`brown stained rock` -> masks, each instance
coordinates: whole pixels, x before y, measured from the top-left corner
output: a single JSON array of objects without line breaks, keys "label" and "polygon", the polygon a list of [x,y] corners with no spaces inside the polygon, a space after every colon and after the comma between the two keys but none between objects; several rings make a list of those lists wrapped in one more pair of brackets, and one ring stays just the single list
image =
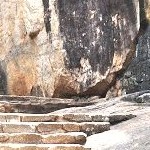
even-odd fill
[{"label": "brown stained rock", "polygon": [[48,144],[83,144],[81,145],[85,144],[86,140],[86,136],[85,134],[77,133],[66,133],[62,134],[58,133],[60,134],[55,134],[47,135],[43,136],[43,140],[42,138],[43,143]]},{"label": "brown stained rock", "polygon": [[29,33],[30,38],[33,39],[37,37],[40,31],[40,28],[39,30],[33,31]]},{"label": "brown stained rock", "polygon": [[67,121],[69,121],[72,122],[70,121],[75,122],[91,122],[92,120],[91,116],[90,115],[82,114],[65,114],[64,116],[63,114],[63,119]]},{"label": "brown stained rock", "polygon": [[41,144],[37,145],[33,144],[27,144],[29,145],[25,144],[6,144],[8,145],[4,144],[1,144],[0,147],[0,149],[5,150],[90,150],[90,148],[86,148],[82,146],[75,144],[66,144],[68,145],[62,144],[47,144],[45,145]]},{"label": "brown stained rock", "polygon": [[1,123],[0,126],[0,133],[3,133],[3,128]]},{"label": "brown stained rock", "polygon": [[39,115],[33,114],[35,115],[30,114],[32,115],[22,115],[21,117],[21,121],[24,122],[52,122],[57,121],[55,120],[59,117],[58,116],[54,115],[46,115],[40,114],[42,115],[37,114]]},{"label": "brown stained rock", "polygon": [[86,143],[86,139],[85,135],[80,135],[75,138],[76,140],[76,144],[81,144],[81,145]]},{"label": "brown stained rock", "polygon": [[3,135],[5,134],[0,134],[0,143],[4,143],[9,141],[9,135],[7,134]]},{"label": "brown stained rock", "polygon": [[74,123],[67,123],[63,124],[63,130],[66,132],[79,132],[80,130],[80,124]]},{"label": "brown stained rock", "polygon": [[[4,95],[0,95],[0,104],[4,110],[3,109],[3,114],[4,112],[11,113],[26,113],[37,114],[50,113],[50,112],[65,108],[72,107],[81,107],[97,103],[96,99],[95,101],[76,101],[73,99],[69,99],[51,98],[44,97],[26,96],[20,96]],[[52,119],[53,121],[53,116],[52,118],[50,117]],[[46,117],[45,119],[47,120]]]},{"label": "brown stained rock", "polygon": [[2,127],[3,133],[27,133],[25,132],[30,133],[34,133],[35,131],[35,126],[31,124],[27,124],[17,123],[2,123]]},{"label": "brown stained rock", "polygon": [[12,134],[5,133],[1,133],[0,136],[0,141],[1,145],[3,143],[7,144],[5,143],[24,144],[81,144],[81,145],[85,144],[86,140],[86,134],[79,132],[70,133],[72,132],[68,133],[59,133],[43,135],[35,133],[10,133]]},{"label": "brown stained rock", "polygon": [[58,123],[46,123],[48,124],[44,123],[42,123],[38,125],[37,128],[37,132],[40,133],[44,134],[49,133],[59,133],[57,132],[62,133],[66,132],[66,130],[65,132],[61,123],[60,124]]},{"label": "brown stained rock", "polygon": [[5,113],[7,113],[14,112],[14,108],[12,107],[13,106],[8,103],[8,102],[4,105],[5,109]]},{"label": "brown stained rock", "polygon": [[0,104],[0,112],[3,113],[5,112],[5,109],[4,104]]},{"label": "brown stained rock", "polygon": [[59,135],[61,136],[57,136],[57,138],[53,136],[48,136],[42,140],[44,142],[42,143],[49,144],[51,143],[56,144],[75,144],[76,142],[75,138],[70,136],[63,136]]},{"label": "brown stained rock", "polygon": [[42,139],[41,135],[36,134],[24,133],[25,134],[19,133],[21,134],[13,134],[9,135],[9,143],[16,143],[31,144],[41,144],[42,143]]},{"label": "brown stained rock", "polygon": [[83,146],[72,146],[68,147],[70,146],[67,147],[59,146],[53,149],[52,147],[52,149],[50,148],[49,150],[90,150],[90,149],[82,147]]}]

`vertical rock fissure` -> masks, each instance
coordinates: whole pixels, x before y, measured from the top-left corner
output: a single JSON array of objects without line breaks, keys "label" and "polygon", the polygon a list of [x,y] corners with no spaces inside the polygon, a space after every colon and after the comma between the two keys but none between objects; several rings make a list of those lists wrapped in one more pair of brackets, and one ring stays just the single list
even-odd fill
[{"label": "vertical rock fissure", "polygon": [[51,10],[49,8],[49,0],[42,0],[44,8],[44,20],[46,31],[48,35],[49,36],[50,36],[51,28],[51,22],[50,24],[51,18]]}]

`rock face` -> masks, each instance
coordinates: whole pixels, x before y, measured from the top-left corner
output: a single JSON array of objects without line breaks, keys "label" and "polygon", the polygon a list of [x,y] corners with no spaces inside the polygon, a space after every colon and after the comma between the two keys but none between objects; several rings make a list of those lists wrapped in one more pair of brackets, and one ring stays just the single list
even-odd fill
[{"label": "rock face", "polygon": [[124,94],[126,93],[130,93],[137,92],[142,90],[146,90],[150,89],[150,61],[149,63],[150,55],[149,56],[150,52],[149,46],[150,44],[149,35],[150,31],[150,27],[148,27],[147,32],[141,37],[137,48],[136,55],[133,60],[129,67],[126,71],[122,78],[121,79],[122,90]]},{"label": "rock face", "polygon": [[148,26],[148,27],[145,34],[140,38],[139,42],[137,47],[136,54],[132,62],[121,79],[121,86],[123,93],[130,93],[139,91],[143,90],[147,90],[150,89],[150,60],[150,51],[149,47],[150,43],[150,35],[149,37],[150,31],[150,26]]},{"label": "rock face", "polygon": [[144,1],[140,1],[141,5],[141,25],[140,32],[141,30],[141,35],[138,40],[136,51],[136,52],[132,61],[128,68],[123,74],[123,76],[120,76],[117,80],[116,84],[110,91],[108,95],[109,97],[110,95],[117,96],[120,94],[127,94],[136,92],[144,90],[149,90],[150,88],[150,47],[150,24],[149,26],[150,18],[150,0],[146,0]]},{"label": "rock face", "polygon": [[124,68],[131,58],[135,49],[132,43],[137,34],[139,23],[139,6],[137,0],[124,1],[124,0],[74,0],[24,0],[2,0],[0,4],[0,84],[1,82],[0,89],[1,94],[26,95],[30,95],[56,97],[64,97],[76,95],[99,95],[104,96],[116,78],[116,74]]}]

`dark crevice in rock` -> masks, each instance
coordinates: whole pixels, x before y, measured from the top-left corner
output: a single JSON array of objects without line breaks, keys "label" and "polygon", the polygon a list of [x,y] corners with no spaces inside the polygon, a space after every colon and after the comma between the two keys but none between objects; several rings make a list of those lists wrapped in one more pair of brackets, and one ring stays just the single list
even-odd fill
[{"label": "dark crevice in rock", "polygon": [[51,10],[49,8],[49,0],[42,0],[44,8],[44,21],[47,34],[50,36],[51,28],[51,22],[50,24],[51,18]]},{"label": "dark crevice in rock", "polygon": [[0,64],[0,95],[6,95],[7,93],[7,76],[2,66],[1,61]]},{"label": "dark crevice in rock", "polygon": [[113,80],[110,82],[107,81],[107,78],[104,80],[100,82],[99,82],[94,86],[90,88],[86,91],[78,95],[85,96],[89,96],[89,97],[93,95],[97,96],[101,96],[101,98],[107,97],[106,96],[106,95],[108,91],[116,82],[116,75],[114,74]]}]

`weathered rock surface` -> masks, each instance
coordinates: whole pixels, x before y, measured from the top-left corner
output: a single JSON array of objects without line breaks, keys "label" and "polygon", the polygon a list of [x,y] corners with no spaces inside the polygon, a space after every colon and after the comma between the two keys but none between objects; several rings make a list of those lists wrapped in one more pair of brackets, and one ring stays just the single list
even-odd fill
[{"label": "weathered rock surface", "polygon": [[[100,99],[96,101],[100,101],[95,104],[90,106],[83,107],[85,108],[79,107],[77,108],[73,107],[74,108],[68,108],[56,111],[51,114],[66,113],[93,113],[104,114],[110,118],[109,116],[118,115],[118,117],[119,119],[119,114],[121,115],[125,114],[123,115],[130,118],[134,117],[134,115],[137,115],[144,112],[150,112],[150,107],[149,109],[150,103],[150,102],[148,98],[146,98],[150,96],[149,95],[150,91],[146,90],[148,91],[143,91],[130,94],[129,94],[114,98],[103,98],[101,102],[101,99]],[[132,114],[131,116],[128,114]],[[118,118],[117,117],[113,117],[116,118]]]},{"label": "weathered rock surface", "polygon": [[[34,150],[32,149],[43,150],[53,149],[60,150],[86,150],[91,148],[91,150],[108,149],[133,149],[131,150],[149,149],[149,132],[150,127],[149,123],[150,111],[150,105],[149,96],[150,91],[143,91],[135,93],[115,98],[109,99],[108,98],[98,99],[92,98],[94,103],[93,105],[80,108],[75,107],[71,108],[68,108],[51,113],[43,114],[10,113],[0,113],[0,149],[7,150],[19,149],[26,150]],[[25,99],[28,97],[24,97]]]},{"label": "weathered rock surface", "polygon": [[65,108],[72,107],[81,107],[93,104],[97,102],[97,97],[90,98],[85,101],[85,99],[83,100],[78,101],[75,99],[68,99],[50,98],[41,97],[29,96],[20,96],[4,95],[0,95],[0,112],[6,113],[12,112],[25,113],[46,113],[54,111]]},{"label": "weathered rock surface", "polygon": [[90,150],[99,150],[99,148],[102,150],[109,150],[111,149],[116,150],[120,150],[124,149],[129,150],[149,150],[150,148],[150,112],[146,113],[146,112],[142,114],[137,116],[137,117],[119,124],[114,126],[112,126],[111,130],[101,134],[94,135],[88,138],[87,141],[86,145],[91,147],[92,149]]},{"label": "weathered rock surface", "polygon": [[57,111],[52,114],[59,113],[87,113],[87,112],[91,114],[92,113],[104,114],[108,116],[109,116],[109,121],[112,125],[109,131],[106,131],[102,133],[93,135],[88,137],[85,145],[88,147],[91,147],[91,150],[108,150],[112,149],[119,150],[125,149],[130,150],[142,150],[140,149],[146,150],[150,149],[150,110],[149,91],[143,91],[135,93],[134,93],[115,98],[109,99],[103,99],[103,102],[99,102],[95,105],[89,106],[82,108],[69,108],[62,110]]},{"label": "weathered rock surface", "polygon": [[1,132],[2,133],[37,133],[46,134],[59,133],[76,132],[83,132],[88,134],[89,135],[95,134],[96,133],[100,133],[106,131],[110,129],[110,125],[109,122],[84,122],[80,123],[72,122],[38,122],[40,123],[32,122],[17,122],[13,123],[7,122],[3,122],[0,124]]},{"label": "weathered rock surface", "polygon": [[141,5],[140,4],[141,10],[141,14],[140,19],[141,17],[140,31],[140,35],[137,42],[136,52],[132,61],[128,68],[122,75],[118,77],[115,85],[109,92],[108,96],[118,96],[122,94],[127,94],[144,90],[149,90],[150,88],[150,47],[149,49],[150,41],[150,0],[143,0],[145,1],[140,1]]},{"label": "weathered rock surface", "polygon": [[34,144],[1,144],[0,147],[2,150],[90,150],[90,148],[86,148],[83,146],[76,144],[71,144],[69,145],[70,144],[65,145],[67,144],[45,144],[47,145],[43,144],[38,144],[40,145]]},{"label": "weathered rock surface", "polygon": [[95,0],[62,0],[42,0],[6,0],[8,1],[2,0],[0,4],[0,84],[0,90],[1,94],[26,95],[65,97],[75,95],[105,95],[110,86],[116,77],[116,74],[128,63],[132,56],[135,48],[132,44],[132,42],[136,36],[139,24],[138,1],[134,0],[127,1],[121,0]]},{"label": "weathered rock surface", "polygon": [[14,133],[10,134],[6,133],[1,133],[0,136],[0,143],[13,143],[20,144],[18,143],[31,144],[79,144],[83,145],[85,144],[87,135],[85,133],[77,132],[71,132],[69,133],[61,133],[51,134],[43,135],[35,133]]}]

